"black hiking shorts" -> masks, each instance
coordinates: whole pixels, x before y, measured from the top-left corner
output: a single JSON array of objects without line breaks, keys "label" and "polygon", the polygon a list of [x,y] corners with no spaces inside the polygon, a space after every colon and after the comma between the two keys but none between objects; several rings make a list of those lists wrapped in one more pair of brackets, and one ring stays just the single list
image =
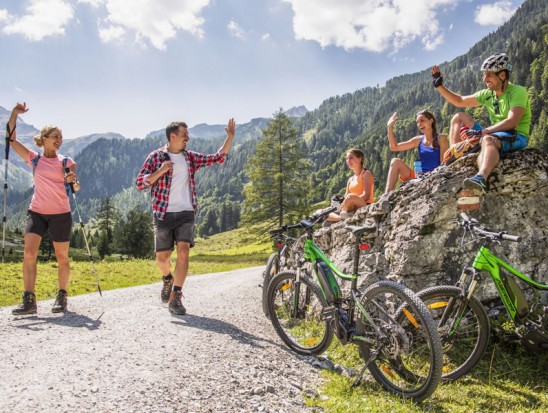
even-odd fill
[{"label": "black hiking shorts", "polygon": [[29,210],[28,211],[25,228],[25,233],[33,233],[43,237],[47,230],[49,229],[50,238],[54,242],[69,242],[72,228],[72,216],[70,212],[59,214],[42,214]]}]

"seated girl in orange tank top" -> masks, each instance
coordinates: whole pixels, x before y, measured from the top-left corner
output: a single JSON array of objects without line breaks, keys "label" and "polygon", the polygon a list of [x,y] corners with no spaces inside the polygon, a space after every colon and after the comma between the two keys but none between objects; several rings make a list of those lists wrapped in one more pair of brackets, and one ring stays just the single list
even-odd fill
[{"label": "seated girl in orange tank top", "polygon": [[353,176],[349,178],[347,184],[343,202],[341,204],[341,214],[332,213],[325,221],[336,222],[351,217],[356,210],[362,207],[374,202],[374,179],[372,173],[364,167],[364,152],[357,148],[352,148],[346,152],[346,162],[349,168],[354,172]]}]

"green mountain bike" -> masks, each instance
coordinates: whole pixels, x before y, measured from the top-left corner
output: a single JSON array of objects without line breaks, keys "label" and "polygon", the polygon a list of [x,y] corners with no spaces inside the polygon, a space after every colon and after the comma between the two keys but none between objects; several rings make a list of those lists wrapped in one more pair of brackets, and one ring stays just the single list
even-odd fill
[{"label": "green mountain bike", "polygon": [[[437,286],[422,290],[418,294],[430,310],[437,324],[444,350],[444,371],[441,379],[455,380],[471,371],[481,359],[488,345],[490,336],[490,325],[488,316],[480,301],[473,295],[481,280],[481,274],[487,272],[493,281],[504,306],[515,328],[515,332],[525,346],[531,351],[540,352],[548,350],[548,307],[542,304],[541,293],[548,291],[548,286],[534,281],[495,255],[490,249],[491,244],[500,244],[502,240],[520,242],[520,237],[508,234],[504,231],[493,232],[481,226],[477,220],[469,218],[465,213],[460,213],[462,221],[456,221],[464,230],[463,243],[467,232],[475,241],[484,241],[477,253],[471,266],[465,267],[460,278],[455,286]],[[532,300],[527,300],[523,291],[513,277],[515,277],[533,289]]]},{"label": "green mountain bike", "polygon": [[[411,290],[400,284],[390,281],[381,281],[371,284],[362,292],[357,288],[358,270],[360,251],[367,249],[369,244],[361,241],[363,236],[376,231],[376,227],[346,226],[355,236],[353,274],[345,274],[337,268],[313,241],[313,228],[315,223],[322,221],[337,208],[333,207],[293,225],[282,227],[286,230],[301,228],[302,233],[292,246],[292,254],[295,258],[296,270],[282,271],[271,280],[267,295],[270,318],[277,333],[287,346],[297,353],[305,355],[316,355],[322,353],[330,344],[334,335],[344,344],[353,343],[359,346],[360,355],[365,361],[365,365],[353,385],[359,384],[366,369],[370,371],[377,382],[388,391],[416,401],[424,400],[434,392],[441,379],[443,350],[432,316],[424,304]],[[349,291],[343,293],[335,276],[351,282]]]},{"label": "green mountain bike", "polygon": [[295,239],[284,233],[287,231],[286,227],[281,228],[270,231],[270,237],[274,240],[276,251],[270,255],[267,261],[266,267],[263,273],[262,296],[263,313],[269,318],[268,302],[267,298],[268,288],[271,279],[281,271],[288,268],[287,266],[291,260],[290,249],[291,245],[294,243]]}]

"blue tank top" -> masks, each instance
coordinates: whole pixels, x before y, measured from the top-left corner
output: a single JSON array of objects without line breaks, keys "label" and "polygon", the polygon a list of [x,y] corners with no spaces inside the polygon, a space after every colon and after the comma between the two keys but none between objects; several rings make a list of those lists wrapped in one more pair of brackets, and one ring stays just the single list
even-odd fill
[{"label": "blue tank top", "polygon": [[430,147],[423,144],[424,135],[422,135],[420,143],[418,147],[418,152],[421,163],[422,168],[422,172],[429,172],[431,171],[440,165],[440,148]]}]

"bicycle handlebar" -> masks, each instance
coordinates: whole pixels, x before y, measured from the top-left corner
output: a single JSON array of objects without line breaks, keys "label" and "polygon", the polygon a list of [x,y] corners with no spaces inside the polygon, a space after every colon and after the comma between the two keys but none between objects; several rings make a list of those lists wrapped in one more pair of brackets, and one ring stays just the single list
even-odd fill
[{"label": "bicycle handlebar", "polygon": [[501,239],[516,242],[521,242],[521,237],[519,236],[511,235],[504,231],[496,232],[490,231],[483,227],[479,226],[478,221],[469,217],[465,212],[461,212],[460,215],[463,221],[457,223],[461,226],[472,230],[477,233],[485,236],[493,240],[497,240]]},{"label": "bicycle handlebar", "polygon": [[316,223],[321,220],[325,219],[329,214],[337,210],[339,208],[332,206],[328,208],[303,220],[296,224],[290,225],[284,225],[279,228],[268,231],[273,236],[278,235],[282,233],[292,229],[303,228],[308,229],[312,227]]}]

